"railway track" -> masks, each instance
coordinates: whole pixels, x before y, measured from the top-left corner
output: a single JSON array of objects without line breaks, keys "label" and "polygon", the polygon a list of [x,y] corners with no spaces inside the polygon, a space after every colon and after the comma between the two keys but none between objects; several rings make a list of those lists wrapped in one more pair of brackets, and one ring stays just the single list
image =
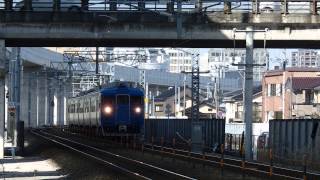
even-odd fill
[{"label": "railway track", "polygon": [[69,149],[79,153],[89,158],[93,159],[102,163],[107,166],[112,168],[120,173],[122,173],[130,178],[139,179],[163,179],[164,176],[167,179],[180,179],[195,180],[195,178],[191,177],[158,167],[150,164],[127,157],[117,154],[85,144],[75,141],[40,130],[32,130],[31,133],[35,135],[45,139]]},{"label": "railway track", "polygon": [[[202,165],[219,167],[223,172],[223,169],[235,170],[245,175],[252,175],[264,178],[269,177],[273,179],[304,179],[305,177],[309,179],[320,179],[320,174],[309,172],[305,173],[304,171],[276,166],[275,165],[271,167],[269,164],[243,161],[242,159],[230,157],[223,157],[219,154],[208,154],[196,153],[184,150],[162,146],[151,144],[146,143],[144,144],[134,144],[135,149],[139,148],[141,147],[143,151],[163,156],[166,156],[175,159],[179,159],[193,163],[202,164]],[[115,144],[128,148],[133,146],[123,143],[120,144],[116,142],[112,142]],[[109,139],[108,144],[112,143]]]},{"label": "railway track", "polygon": [[257,175],[263,177],[270,177],[273,179],[306,179],[304,178],[311,179],[320,179],[320,174],[316,173],[309,172],[305,173],[304,171],[300,170],[293,169],[275,166],[271,166],[267,164],[254,162],[249,162],[238,159],[227,157],[223,157],[223,159],[221,155],[213,155],[198,153],[166,147],[149,144],[144,144],[144,151],[155,152],[160,154],[169,156],[174,158],[178,158],[190,161],[191,162],[195,162],[205,164],[203,165],[216,166],[222,168],[227,168],[241,171],[246,174]]}]

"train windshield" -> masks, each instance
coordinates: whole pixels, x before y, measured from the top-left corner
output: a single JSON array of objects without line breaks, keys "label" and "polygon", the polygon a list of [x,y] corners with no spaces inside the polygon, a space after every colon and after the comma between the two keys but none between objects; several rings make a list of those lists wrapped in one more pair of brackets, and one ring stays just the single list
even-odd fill
[{"label": "train windshield", "polygon": [[129,103],[129,96],[127,95],[118,95],[117,98],[117,104],[120,105],[128,105]]},{"label": "train windshield", "polygon": [[131,103],[131,104],[138,105],[139,105],[143,104],[143,100],[142,96],[131,96],[131,101],[130,99]]}]

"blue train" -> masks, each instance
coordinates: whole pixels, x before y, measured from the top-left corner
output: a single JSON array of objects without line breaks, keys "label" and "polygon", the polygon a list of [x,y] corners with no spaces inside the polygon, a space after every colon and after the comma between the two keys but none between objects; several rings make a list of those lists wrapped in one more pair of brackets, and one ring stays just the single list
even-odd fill
[{"label": "blue train", "polygon": [[67,100],[67,122],[70,128],[75,128],[74,127],[87,130],[92,132],[105,134],[106,133],[113,132],[140,133],[143,127],[144,121],[144,92],[139,88],[132,87],[127,84],[119,84],[114,86],[104,88],[94,91],[85,93],[77,97],[74,97]]}]

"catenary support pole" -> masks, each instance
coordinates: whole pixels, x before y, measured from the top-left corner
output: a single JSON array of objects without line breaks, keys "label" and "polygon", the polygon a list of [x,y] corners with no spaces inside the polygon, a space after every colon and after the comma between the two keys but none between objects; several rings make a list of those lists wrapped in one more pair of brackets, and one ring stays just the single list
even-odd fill
[{"label": "catenary support pole", "polygon": [[5,42],[4,40],[0,40],[0,80],[0,159],[3,159],[4,157],[4,129],[5,121],[4,123],[5,117],[5,77],[6,69],[5,71],[6,53]]},{"label": "catenary support pole", "polygon": [[244,102],[243,106],[244,108],[243,112],[243,116],[245,124],[245,156],[246,160],[250,161],[253,159],[252,148],[252,104],[253,76],[253,28],[254,27],[250,26],[246,28],[246,57],[245,68],[244,81],[243,96]]},{"label": "catenary support pole", "polygon": [[17,126],[20,120],[20,97],[21,83],[22,65],[20,53],[20,47],[17,47],[16,50],[17,54],[16,58],[14,76],[14,102],[16,109],[16,116],[14,132],[14,139],[13,144],[16,148],[17,146],[18,137]]}]

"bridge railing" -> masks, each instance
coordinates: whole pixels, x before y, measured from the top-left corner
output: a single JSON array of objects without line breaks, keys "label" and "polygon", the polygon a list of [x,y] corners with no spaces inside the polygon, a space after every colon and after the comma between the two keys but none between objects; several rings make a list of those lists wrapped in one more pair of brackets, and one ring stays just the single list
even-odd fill
[{"label": "bridge railing", "polygon": [[[114,12],[121,11],[132,12],[143,11],[141,12],[150,11],[158,11],[160,12],[165,11],[170,13],[174,13],[178,11],[178,0],[104,0],[78,0],[70,1],[60,0],[60,3],[54,0],[50,1],[36,1],[26,0],[26,2],[23,0],[0,0],[0,10],[17,11],[60,11],[83,12],[94,12],[101,11]],[[181,0],[181,13],[196,12],[210,13],[221,12],[228,14],[235,12],[260,13],[280,13],[284,14],[291,13],[308,13],[317,14],[318,9],[317,4],[317,0],[203,0],[200,8],[196,8],[196,0]]]}]

